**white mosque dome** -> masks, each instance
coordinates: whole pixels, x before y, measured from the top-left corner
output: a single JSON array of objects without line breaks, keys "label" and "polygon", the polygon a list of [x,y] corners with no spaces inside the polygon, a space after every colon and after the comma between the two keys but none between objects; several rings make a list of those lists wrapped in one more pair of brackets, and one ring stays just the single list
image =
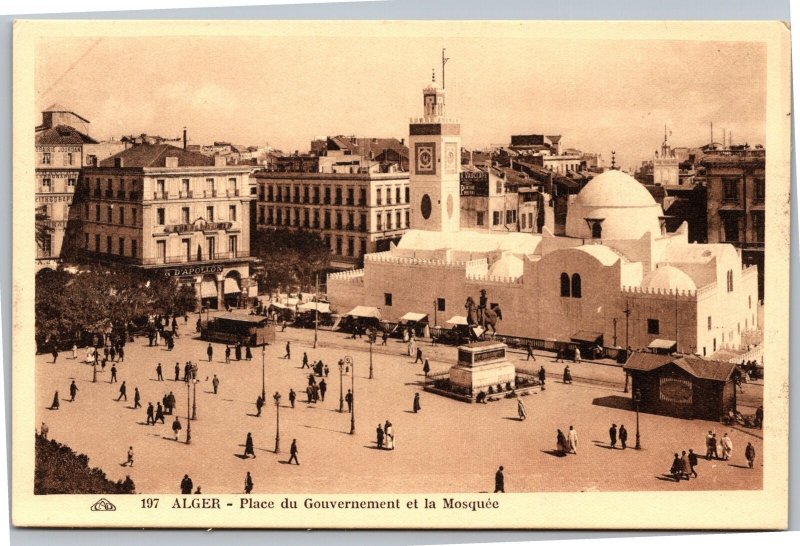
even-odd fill
[{"label": "white mosque dome", "polygon": [[694,281],[683,271],[673,266],[664,266],[656,269],[645,276],[641,284],[642,288],[653,290],[667,290],[694,291],[697,289]]},{"label": "white mosque dome", "polygon": [[508,277],[517,278],[522,276],[524,268],[522,259],[511,254],[506,254],[496,261],[489,269],[489,276],[498,277]]},{"label": "white mosque dome", "polygon": [[663,214],[662,208],[653,198],[645,187],[628,174],[615,170],[609,170],[592,179],[568,205],[566,232],[567,236],[585,239],[614,240],[638,240],[647,233],[657,237],[661,234],[661,223],[660,218]]}]

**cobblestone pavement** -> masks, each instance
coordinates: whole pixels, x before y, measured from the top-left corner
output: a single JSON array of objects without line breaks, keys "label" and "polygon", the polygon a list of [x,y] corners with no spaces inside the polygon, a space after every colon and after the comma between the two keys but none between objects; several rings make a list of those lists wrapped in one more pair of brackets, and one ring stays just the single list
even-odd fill
[{"label": "cobblestone pavement", "polygon": [[[109,384],[109,368],[92,384],[92,367],[62,352],[54,366],[51,355],[36,356],[36,423],[47,422],[51,437],[90,457],[90,465],[100,467],[114,480],[130,475],[140,493],[177,493],[184,473],[207,493],[242,493],[245,473],[251,471],[255,493],[472,492],[493,491],[494,471],[504,464],[507,492],[574,491],[760,489],[762,482],[762,431],[730,428],[713,422],[685,420],[646,414],[640,416],[642,450],[609,450],[607,430],[613,422],[629,429],[629,445],[635,445],[636,416],[623,389],[625,373],[617,366],[592,363],[570,364],[575,382],[567,386],[559,381],[564,365],[554,363],[551,354],[538,353],[536,363],[524,361],[524,353],[509,353],[517,366],[546,367],[550,379],[545,390],[523,398],[529,418],[519,422],[515,400],[505,399],[487,404],[469,404],[421,391],[422,367],[405,354],[405,345],[395,340],[373,346],[373,379],[368,379],[369,346],[365,339],[353,340],[338,332],[320,331],[317,350],[312,348],[313,330],[286,329],[265,352],[267,404],[256,418],[255,398],[261,393],[261,350],[255,349],[252,360],[224,364],[224,345],[215,344],[213,362],[206,362],[206,344],[193,336],[194,321],[191,317],[173,351],[149,346],[145,337],[127,345],[125,362],[117,364],[119,381],[126,380],[129,400],[117,402],[119,384]],[[697,479],[676,483],[665,478],[675,451],[692,449],[704,455],[704,435],[710,429],[731,434],[735,451],[731,461],[700,461]],[[187,384],[173,381],[175,364],[189,360],[199,362],[196,421],[192,421],[192,443],[186,445]],[[339,373],[336,362],[345,354],[355,358],[355,434],[350,436],[350,414],[339,412]],[[175,394],[183,427],[178,443],[173,438],[170,415],[164,425],[146,426],[145,408],[171,390]],[[306,404],[307,370],[300,369],[304,350],[312,361],[320,358],[331,368],[325,402]],[[455,347],[421,345],[433,372],[447,369],[456,359]],[[554,456],[556,428],[566,431],[572,424],[579,433],[579,453],[562,457]],[[376,450],[375,428],[389,419],[397,435],[395,451]],[[760,403],[761,385],[748,384],[740,398],[753,408]],[[275,454],[276,410],[271,396],[277,389],[282,395],[280,413],[280,453]],[[743,454],[747,441],[752,441],[758,453],[755,469],[748,469]],[[241,459],[246,432],[253,432],[256,458]],[[300,466],[286,464],[291,439],[297,438]],[[135,467],[122,467],[129,445],[135,448]],[[144,408],[133,410],[133,387],[139,387]],[[71,377],[80,388],[75,402],[67,401]],[[48,410],[56,388],[62,400],[60,411]],[[413,395],[421,392],[421,413],[411,412]],[[295,409],[288,406],[289,387],[299,393]],[[166,381],[156,381],[155,366],[161,361]],[[292,359],[283,359],[285,341],[292,342]],[[214,395],[211,380],[215,373],[220,380],[219,394]],[[350,388],[352,377],[344,377],[343,390]]]}]

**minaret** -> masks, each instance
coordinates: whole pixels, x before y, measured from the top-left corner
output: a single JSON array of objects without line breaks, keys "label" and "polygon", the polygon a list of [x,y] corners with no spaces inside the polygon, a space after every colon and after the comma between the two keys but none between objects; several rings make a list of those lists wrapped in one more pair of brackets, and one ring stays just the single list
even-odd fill
[{"label": "minaret", "polygon": [[665,124],[664,131],[664,139],[662,143],[660,156],[656,151],[653,160],[653,184],[663,186],[676,186],[680,184],[679,171],[679,163],[674,152],[669,145],[668,140],[667,126]]},{"label": "minaret", "polygon": [[457,232],[460,228],[460,126],[458,120],[445,117],[445,90],[436,86],[434,70],[431,84],[423,88],[423,118],[411,118],[409,129],[409,152],[411,157],[409,179],[411,198],[411,225],[412,229],[447,232]]}]

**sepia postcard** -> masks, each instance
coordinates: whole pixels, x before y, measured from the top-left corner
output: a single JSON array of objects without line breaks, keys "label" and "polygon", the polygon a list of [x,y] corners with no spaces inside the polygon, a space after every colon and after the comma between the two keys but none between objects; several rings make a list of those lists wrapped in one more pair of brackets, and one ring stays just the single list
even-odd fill
[{"label": "sepia postcard", "polygon": [[788,397],[790,118],[790,31],[782,22],[178,21],[31,21],[16,21],[14,34],[13,523],[18,526],[258,528],[542,528],[783,529],[788,523]]}]

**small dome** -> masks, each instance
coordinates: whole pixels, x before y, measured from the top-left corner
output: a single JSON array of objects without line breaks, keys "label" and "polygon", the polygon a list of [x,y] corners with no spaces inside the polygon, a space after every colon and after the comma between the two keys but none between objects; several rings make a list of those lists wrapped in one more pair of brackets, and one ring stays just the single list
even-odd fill
[{"label": "small dome", "polygon": [[642,280],[641,287],[647,289],[675,290],[686,291],[696,291],[696,285],[692,279],[683,271],[673,266],[660,267],[649,273]]},{"label": "small dome", "polygon": [[608,170],[592,179],[578,194],[576,202],[584,206],[599,207],[645,207],[652,206],[656,203],[648,190],[631,176],[618,170]]},{"label": "small dome", "polygon": [[523,261],[519,258],[511,254],[506,254],[495,262],[491,267],[488,272],[490,276],[499,277],[506,277],[517,278],[523,275]]}]

